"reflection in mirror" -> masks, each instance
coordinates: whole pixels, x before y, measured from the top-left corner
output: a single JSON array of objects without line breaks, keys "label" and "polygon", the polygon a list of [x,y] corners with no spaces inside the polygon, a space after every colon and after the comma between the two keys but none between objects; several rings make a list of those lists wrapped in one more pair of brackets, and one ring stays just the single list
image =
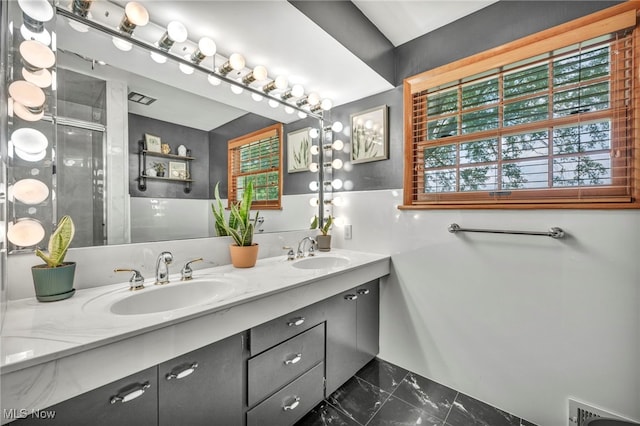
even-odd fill
[{"label": "reflection in mirror", "polygon": [[[55,176],[50,207],[54,212],[44,222],[55,223],[55,218],[67,214],[73,216],[77,229],[74,247],[215,236],[210,207],[214,182],[227,183],[226,157],[227,141],[269,124],[284,123],[285,144],[287,133],[309,126],[322,128],[322,121],[312,117],[302,120],[282,108],[273,108],[265,101],[258,103],[247,93],[241,96],[233,95],[225,83],[213,87],[211,79],[201,73],[185,74],[172,59],[161,65],[153,61],[148,52],[135,44],[126,53],[114,45],[110,36],[59,17],[54,24],[57,37],[57,104],[47,112],[56,117],[56,146],[51,148],[49,164]],[[186,194],[181,181],[153,180],[143,192],[139,187],[139,143],[146,133],[159,136],[172,150],[169,155],[178,155],[178,146],[188,148],[193,159],[189,164],[193,190]],[[306,229],[317,208],[309,204],[311,182],[318,179],[314,173],[304,172],[283,176],[282,210],[263,211],[260,228],[265,232]],[[128,99],[132,92],[154,99],[150,104],[135,103]],[[287,90],[283,83],[275,82],[269,92],[277,96]],[[167,167],[179,161],[164,157]],[[232,78],[237,71],[232,68],[227,76]]]}]

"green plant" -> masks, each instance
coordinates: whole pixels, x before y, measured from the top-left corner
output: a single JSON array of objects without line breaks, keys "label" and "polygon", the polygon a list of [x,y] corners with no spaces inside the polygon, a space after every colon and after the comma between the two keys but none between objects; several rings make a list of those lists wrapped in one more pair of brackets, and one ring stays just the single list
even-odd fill
[{"label": "green plant", "polygon": [[242,199],[235,203],[231,204],[230,209],[229,219],[225,221],[224,208],[219,196],[218,182],[214,190],[215,203],[212,203],[212,210],[215,220],[215,228],[218,236],[231,236],[238,246],[249,246],[253,244],[253,237],[256,223],[259,215],[259,211],[257,211],[253,220],[250,216],[254,190],[252,181],[250,181],[245,188]]},{"label": "green plant", "polygon": [[319,227],[318,218],[317,214],[312,221],[310,229],[314,229],[318,228],[322,235],[328,235],[330,229],[333,222],[333,219],[331,215],[329,215],[323,226]]},{"label": "green plant", "polygon": [[165,168],[166,168],[165,164],[160,162],[155,162],[153,165],[153,167],[158,174],[163,173],[165,172]]},{"label": "green plant", "polygon": [[71,216],[65,215],[60,220],[56,228],[49,238],[48,249],[48,254],[37,248],[35,254],[46,262],[48,267],[54,268],[62,265],[70,244],[74,236],[75,229]]}]

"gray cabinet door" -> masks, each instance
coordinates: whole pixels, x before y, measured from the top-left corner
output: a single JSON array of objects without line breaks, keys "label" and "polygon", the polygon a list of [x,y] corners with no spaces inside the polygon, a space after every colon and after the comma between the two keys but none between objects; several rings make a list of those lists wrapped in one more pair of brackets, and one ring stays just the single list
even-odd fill
[{"label": "gray cabinet door", "polygon": [[357,288],[356,293],[358,295],[357,304],[357,349],[360,368],[367,364],[370,361],[379,353],[379,317],[380,313],[379,304],[379,281],[375,280]]},{"label": "gray cabinet door", "polygon": [[356,289],[337,295],[327,300],[326,345],[326,384],[325,395],[328,396],[332,393],[347,380],[358,370],[359,360],[357,354],[357,298]]},{"label": "gray cabinet door", "polygon": [[95,426],[156,426],[158,421],[157,412],[157,367],[152,367],[55,405],[41,411],[38,415],[56,414],[54,416],[45,420],[36,416],[30,416],[15,423],[21,425],[84,426],[90,425]]},{"label": "gray cabinet door", "polygon": [[158,380],[159,426],[192,425],[209,425],[232,426],[243,424],[243,333],[228,338],[161,364],[158,368]]}]

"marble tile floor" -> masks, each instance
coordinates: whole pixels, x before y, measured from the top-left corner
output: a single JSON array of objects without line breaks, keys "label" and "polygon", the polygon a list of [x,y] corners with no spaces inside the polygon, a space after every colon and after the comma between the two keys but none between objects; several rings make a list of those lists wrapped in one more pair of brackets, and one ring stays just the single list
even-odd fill
[{"label": "marble tile floor", "polygon": [[352,378],[299,421],[295,426],[406,426],[411,425],[432,426],[535,426],[534,424],[498,409],[464,394],[380,359],[376,358],[364,367]]}]

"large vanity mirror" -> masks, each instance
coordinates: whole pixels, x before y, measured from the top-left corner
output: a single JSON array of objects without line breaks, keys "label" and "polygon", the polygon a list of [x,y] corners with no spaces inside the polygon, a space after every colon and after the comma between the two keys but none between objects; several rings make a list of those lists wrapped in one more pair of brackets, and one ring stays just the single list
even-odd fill
[{"label": "large vanity mirror", "polygon": [[[77,227],[73,247],[80,247],[215,236],[210,205],[215,183],[221,182],[222,197],[226,197],[227,173],[227,141],[276,123],[283,123],[282,209],[261,211],[259,233],[306,229],[319,208],[310,199],[318,196],[320,176],[313,172],[287,173],[287,134],[309,128],[323,128],[322,117],[311,113],[305,119],[298,115],[300,108],[277,107],[255,94],[257,85],[247,86],[244,94],[237,94],[225,80],[240,78],[247,72],[233,71],[221,79],[197,69],[184,72],[185,63],[166,55],[164,64],[152,59],[155,48],[147,49],[139,43],[127,44],[110,33],[83,23],[65,13],[72,6],[60,4],[54,18],[49,24],[56,43],[55,88],[47,98],[55,100],[46,113],[53,123],[53,143],[39,180],[52,179],[52,193],[40,221],[46,224],[65,214],[71,215]],[[179,175],[180,179],[149,179],[141,186],[141,175],[154,165],[154,158],[149,157],[142,171],[140,150],[147,148],[145,138],[158,139],[171,149],[168,154],[155,159],[179,170],[188,158],[190,175]],[[90,13],[111,16],[117,27],[123,8],[116,3],[94,2]],[[205,59],[211,68],[225,58],[215,55]],[[172,51],[190,52],[186,44],[173,46]],[[22,40],[16,33],[13,46],[19,46]],[[14,121],[12,128],[20,128],[19,120]],[[278,89],[270,94],[279,96]]]}]

